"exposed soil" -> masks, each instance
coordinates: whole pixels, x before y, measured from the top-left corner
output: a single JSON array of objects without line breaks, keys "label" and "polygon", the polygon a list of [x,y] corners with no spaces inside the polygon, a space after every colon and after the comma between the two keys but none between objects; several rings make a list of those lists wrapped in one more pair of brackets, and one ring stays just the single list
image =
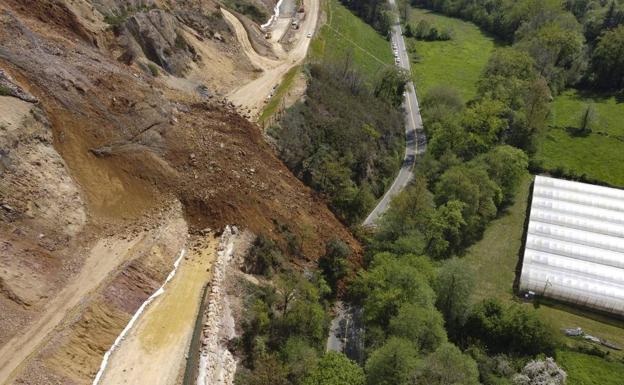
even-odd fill
[{"label": "exposed soil", "polygon": [[[257,128],[216,95],[257,76],[224,20],[213,16],[215,2],[179,1],[171,6],[158,2],[160,12],[172,12],[171,32],[184,37],[185,44],[163,37],[163,58],[185,64],[184,71],[154,76],[143,67],[149,57],[141,50],[132,61],[118,60],[127,48],[126,36],[105,23],[103,14],[119,6],[119,1],[9,0],[0,2],[0,66],[11,78],[12,84],[34,99],[0,96],[0,313],[0,383],[41,384],[90,384],[104,354],[138,307],[163,281],[188,236],[209,227],[217,231],[230,224],[278,238],[276,228],[285,224],[300,241],[308,261],[298,260],[298,266],[314,260],[324,252],[325,241],[339,236],[360,253],[359,245],[314,192],[301,184],[275,156]],[[292,64],[284,63],[263,74],[262,87],[271,87]],[[167,43],[183,51],[167,57]],[[204,4],[212,4],[210,11],[193,12]],[[304,57],[305,40],[294,58]],[[250,101],[253,105],[262,89]]]},{"label": "exposed soil", "polygon": [[[249,41],[249,37],[239,20],[224,13],[228,21],[233,28],[236,36],[244,51],[252,63],[264,67],[264,72],[256,79],[238,88],[230,93],[227,97],[238,107],[240,112],[248,115],[253,119],[259,115],[267,98],[274,88],[291,68],[299,64],[305,59],[311,39],[307,37],[314,33],[317,24],[320,6],[320,0],[304,0],[303,3],[306,10],[306,16],[301,23],[299,29],[294,32],[292,38],[295,42],[291,44],[288,51],[277,60],[270,60],[256,52]],[[281,43],[273,42],[275,52],[285,52]]]}]

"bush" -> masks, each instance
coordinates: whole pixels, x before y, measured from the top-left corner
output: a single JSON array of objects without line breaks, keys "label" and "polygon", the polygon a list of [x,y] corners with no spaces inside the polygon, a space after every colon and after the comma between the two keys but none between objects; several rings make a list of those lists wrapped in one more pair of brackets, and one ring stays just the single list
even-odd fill
[{"label": "bush", "polygon": [[469,317],[463,330],[463,341],[477,340],[482,342],[488,351],[493,353],[506,352],[522,355],[535,355],[542,353],[550,355],[554,354],[557,343],[554,330],[548,325],[541,321],[534,310],[514,303],[505,309],[498,300],[491,299],[482,302],[475,307]]},{"label": "bush", "polygon": [[152,75],[152,76],[157,77],[160,75],[159,68],[156,64],[150,62],[150,63],[147,64],[149,70]]},{"label": "bush", "polygon": [[279,266],[281,266],[283,259],[282,253],[277,245],[274,241],[262,234],[260,234],[254,242],[248,254],[245,259],[245,271],[249,273],[271,276]]}]

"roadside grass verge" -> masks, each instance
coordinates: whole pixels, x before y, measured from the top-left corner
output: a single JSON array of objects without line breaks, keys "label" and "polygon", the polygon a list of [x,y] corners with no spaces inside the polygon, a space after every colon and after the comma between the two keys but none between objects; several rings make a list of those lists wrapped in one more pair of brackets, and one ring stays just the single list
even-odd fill
[{"label": "roadside grass verge", "polygon": [[568,375],[567,383],[571,385],[620,385],[624,383],[624,363],[615,361],[607,361],[599,357],[589,355],[570,351],[559,351],[557,354],[557,361],[566,371]]},{"label": "roadside grass verge", "polygon": [[419,95],[423,95],[431,88],[438,85],[445,85],[458,89],[465,102],[476,96],[478,79],[496,45],[494,38],[487,35],[472,23],[438,14],[432,11],[412,7],[409,18],[411,25],[416,25],[420,20],[424,19],[440,30],[452,30],[452,39],[448,41],[420,41],[413,38],[406,38],[406,44],[410,55],[412,74]]},{"label": "roadside grass verge", "polygon": [[291,88],[297,75],[299,74],[302,69],[302,66],[295,66],[286,73],[269,101],[265,106],[259,118],[260,123],[264,122],[275,114],[279,108],[286,95]]},{"label": "roadside grass verge", "polygon": [[[513,285],[520,251],[523,246],[522,241],[526,213],[531,184],[533,176],[527,174],[518,190],[513,204],[508,207],[503,213],[488,226],[481,240],[468,249],[464,257],[469,262],[477,276],[475,294],[476,301],[491,297],[495,297],[504,302],[518,301],[513,292]],[[551,325],[556,329],[580,327],[588,333],[608,340],[624,347],[624,322],[585,310],[555,302],[543,301],[536,309],[542,320]],[[591,347],[596,345],[585,341],[562,337],[562,341],[569,347],[580,346]],[[612,356],[622,358],[623,352],[610,351]],[[599,359],[607,365],[608,361]],[[609,350],[604,347],[600,347],[604,351]],[[576,382],[568,382],[576,385]]]},{"label": "roadside grass verge", "polygon": [[[557,169],[570,171],[578,175],[586,174],[590,178],[599,180],[614,186],[624,187],[624,120],[624,102],[618,102],[615,96],[608,96],[584,94],[576,90],[568,90],[555,98],[552,107],[549,128],[538,136],[537,149],[534,159],[540,163],[544,169],[551,170]],[[588,136],[575,136],[568,132],[567,128],[579,126],[580,115],[588,105],[592,105],[597,113],[595,128]]]},{"label": "roadside grass verge", "polygon": [[324,5],[327,21],[320,29],[311,43],[308,54],[309,60],[344,60],[347,55],[351,55],[351,61],[371,80],[375,78],[381,68],[386,65],[393,65],[393,55],[389,42],[369,25],[353,14],[336,0],[325,0]]}]

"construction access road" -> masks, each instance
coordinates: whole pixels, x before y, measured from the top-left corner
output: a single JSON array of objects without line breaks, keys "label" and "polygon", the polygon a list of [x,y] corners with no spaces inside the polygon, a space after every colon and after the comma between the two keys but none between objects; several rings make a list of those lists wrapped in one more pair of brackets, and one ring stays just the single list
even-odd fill
[{"label": "construction access road", "polygon": [[[237,17],[222,7],[222,12],[227,22],[231,25],[242,48],[252,63],[263,71],[259,77],[248,83],[234,90],[228,95],[228,99],[242,110],[249,111],[252,117],[258,116],[262,109],[267,98],[273,90],[281,81],[284,75],[293,67],[302,63],[306,56],[308,48],[312,39],[308,37],[314,34],[319,16],[320,6],[320,0],[303,0],[305,12],[305,17],[296,33],[296,42],[290,51],[284,51],[279,41],[272,40],[268,41],[273,45],[273,51],[278,55],[277,59],[268,58],[259,54],[253,47],[245,28]],[[277,27],[281,25],[276,22]]]},{"label": "construction access road", "polygon": [[[387,210],[392,199],[395,196],[407,186],[412,179],[413,173],[412,173],[417,157],[425,152],[426,146],[426,139],[424,131],[418,102],[413,82],[409,82],[406,88],[404,105],[406,122],[405,127],[406,145],[403,163],[393,183],[363,223],[364,226],[374,226],[383,213]],[[398,53],[398,66],[406,71],[411,75],[410,63],[398,16],[396,16],[391,31],[391,41],[397,47]],[[395,0],[388,0],[392,7],[396,9]]]}]

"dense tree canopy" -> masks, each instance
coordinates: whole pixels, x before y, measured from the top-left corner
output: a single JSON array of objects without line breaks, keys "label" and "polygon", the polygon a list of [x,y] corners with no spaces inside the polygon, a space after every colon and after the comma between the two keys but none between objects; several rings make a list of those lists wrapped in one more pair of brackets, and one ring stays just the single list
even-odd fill
[{"label": "dense tree canopy", "polygon": [[311,370],[309,374],[302,380],[302,385],[364,385],[366,380],[363,369],[355,363],[342,354],[335,352],[328,352],[319,360],[318,365],[315,369]]},{"label": "dense tree canopy", "polygon": [[594,54],[592,63],[596,78],[597,83],[603,88],[619,90],[624,88],[624,25],[621,25],[615,29],[608,31],[599,38]]},{"label": "dense tree canopy", "polygon": [[410,341],[396,337],[391,337],[382,347],[374,351],[366,362],[367,381],[368,385],[411,385],[414,374],[418,364],[418,352]]},{"label": "dense tree canopy", "polygon": [[479,385],[479,375],[476,362],[469,356],[461,352],[455,345],[448,343],[444,343],[434,352],[425,357],[419,368],[415,377],[415,385]]}]

